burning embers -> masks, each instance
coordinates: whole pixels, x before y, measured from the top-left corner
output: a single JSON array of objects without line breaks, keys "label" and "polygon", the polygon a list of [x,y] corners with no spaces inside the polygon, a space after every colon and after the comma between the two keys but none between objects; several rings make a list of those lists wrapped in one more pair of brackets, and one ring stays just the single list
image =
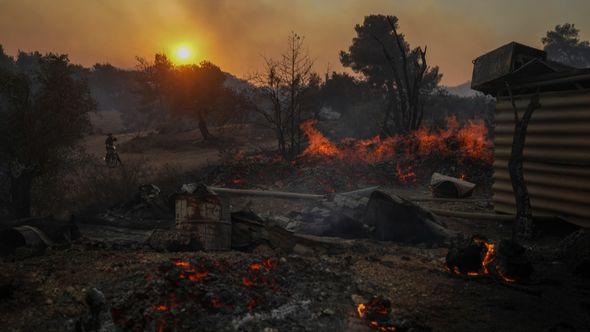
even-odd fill
[{"label": "burning embers", "polygon": [[166,331],[199,329],[199,327],[186,325],[196,321],[190,317],[213,317],[218,314],[245,314],[253,311],[260,307],[264,310],[272,308],[277,299],[283,298],[280,274],[284,272],[273,257],[257,261],[244,261],[237,264],[230,264],[223,260],[201,259],[174,259],[159,265],[156,272],[147,276],[144,285],[138,286],[135,292],[114,302],[112,314],[114,321],[123,330],[145,330]]},{"label": "burning embers", "polygon": [[381,331],[396,331],[396,328],[393,323],[391,312],[391,303],[389,300],[379,296],[380,297],[375,297],[367,303],[361,303],[357,305],[357,311],[360,318],[364,320],[367,325],[373,329]]},{"label": "burning embers", "polygon": [[497,246],[481,236],[473,236],[471,239],[458,241],[449,251],[446,257],[446,266],[449,271],[457,275],[476,276],[486,276],[491,275],[497,277],[505,282],[511,283],[527,279],[533,272],[532,266],[526,255],[525,249],[515,242],[508,240],[502,240]]}]

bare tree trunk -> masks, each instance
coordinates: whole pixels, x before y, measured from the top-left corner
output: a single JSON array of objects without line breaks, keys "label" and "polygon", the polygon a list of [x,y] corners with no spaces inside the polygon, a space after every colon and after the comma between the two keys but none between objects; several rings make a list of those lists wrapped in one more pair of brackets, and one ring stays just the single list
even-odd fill
[{"label": "bare tree trunk", "polygon": [[422,100],[422,94],[420,90],[424,77],[428,68],[426,57],[427,48],[422,49],[418,47],[416,50],[420,57],[412,63],[413,69],[408,66],[410,60],[404,43],[401,36],[397,32],[395,24],[390,18],[387,19],[392,30],[395,41],[400,53],[401,59],[401,68],[399,68],[396,59],[393,54],[390,54],[383,41],[373,35],[373,37],[382,47],[383,53],[389,64],[392,71],[396,87],[397,101],[399,106],[396,113],[398,113],[394,120],[396,128],[399,131],[406,134],[418,128],[422,118],[421,110]]},{"label": "bare tree trunk", "polygon": [[508,169],[512,185],[516,206],[516,220],[513,229],[513,238],[529,239],[533,237],[534,227],[532,211],[528,190],[525,182],[523,170],[523,155],[526,139],[528,125],[534,111],[541,108],[539,92],[532,97],[523,116],[519,118],[517,107],[510,87],[507,85],[514,112],[515,126],[510,158],[508,165]]},{"label": "bare tree trunk", "polygon": [[201,134],[204,140],[207,141],[213,139],[213,137],[208,130],[208,129],[205,116],[204,117],[203,111],[199,111],[198,114],[198,126]]}]

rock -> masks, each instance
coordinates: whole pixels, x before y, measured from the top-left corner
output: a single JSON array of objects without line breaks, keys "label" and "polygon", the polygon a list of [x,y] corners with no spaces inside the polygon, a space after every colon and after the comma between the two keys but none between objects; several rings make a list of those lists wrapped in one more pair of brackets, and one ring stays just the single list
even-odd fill
[{"label": "rock", "polygon": [[298,255],[305,256],[310,256],[314,255],[314,250],[310,248],[299,243],[297,243],[293,248],[293,252]]},{"label": "rock", "polygon": [[471,196],[476,185],[476,184],[456,178],[447,176],[436,172],[432,175],[430,184],[432,191],[435,197],[459,198],[463,198]]},{"label": "rock", "polygon": [[337,112],[332,110],[332,108],[328,107],[322,107],[319,112],[318,116],[321,120],[334,121],[340,119],[341,115],[341,114]]},{"label": "rock", "polygon": [[321,311],[322,315],[329,316],[331,316],[335,314],[335,311],[331,309],[328,308]]},{"label": "rock", "polygon": [[116,330],[111,314],[110,307],[104,294],[96,288],[92,288],[86,292],[85,301],[88,307],[88,313],[79,319],[76,325],[76,331],[83,331],[88,332],[92,331],[101,332],[115,332]]}]

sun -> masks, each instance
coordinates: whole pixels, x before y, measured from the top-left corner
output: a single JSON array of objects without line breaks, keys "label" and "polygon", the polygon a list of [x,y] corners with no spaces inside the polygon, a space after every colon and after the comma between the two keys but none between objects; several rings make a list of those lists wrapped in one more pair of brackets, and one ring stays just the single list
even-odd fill
[{"label": "sun", "polygon": [[186,44],[181,44],[176,46],[173,50],[173,59],[175,63],[181,65],[185,64],[189,64],[193,62],[195,54],[194,50],[190,45]]}]

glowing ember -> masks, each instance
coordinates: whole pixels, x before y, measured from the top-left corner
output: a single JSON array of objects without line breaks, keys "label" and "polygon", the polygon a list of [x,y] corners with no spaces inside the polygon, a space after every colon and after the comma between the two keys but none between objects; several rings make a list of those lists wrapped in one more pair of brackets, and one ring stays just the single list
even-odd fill
[{"label": "glowing ember", "polygon": [[254,280],[251,279],[247,277],[243,277],[242,280],[244,285],[248,287],[250,287],[254,285],[255,284]]},{"label": "glowing ember", "polygon": [[241,179],[237,178],[239,179],[234,179],[232,180],[232,184],[238,185],[242,185],[246,183],[247,182],[243,179]]},{"label": "glowing ember", "polygon": [[173,264],[179,267],[187,268],[190,267],[190,263],[188,261],[178,260],[173,260]]},{"label": "glowing ember", "polygon": [[392,324],[391,315],[391,302],[388,300],[381,297],[376,297],[367,303],[361,303],[357,305],[357,312],[360,318],[363,319],[370,328],[381,331],[396,331],[396,327]]},{"label": "glowing ember", "polygon": [[413,171],[411,167],[409,165],[404,171],[400,165],[397,165],[396,170],[396,175],[400,182],[404,183],[415,182],[416,182],[416,175]]},{"label": "glowing ember", "polygon": [[193,274],[189,274],[188,277],[188,279],[195,282],[199,282],[203,280],[203,279],[209,275],[208,271],[205,271],[199,272],[198,271]]},{"label": "glowing ember", "polygon": [[199,271],[194,265],[187,261],[178,259],[171,260],[175,266],[182,268],[182,270],[179,274],[179,279],[187,279],[194,282],[200,282],[204,279],[209,275],[209,271],[203,270]]}]

